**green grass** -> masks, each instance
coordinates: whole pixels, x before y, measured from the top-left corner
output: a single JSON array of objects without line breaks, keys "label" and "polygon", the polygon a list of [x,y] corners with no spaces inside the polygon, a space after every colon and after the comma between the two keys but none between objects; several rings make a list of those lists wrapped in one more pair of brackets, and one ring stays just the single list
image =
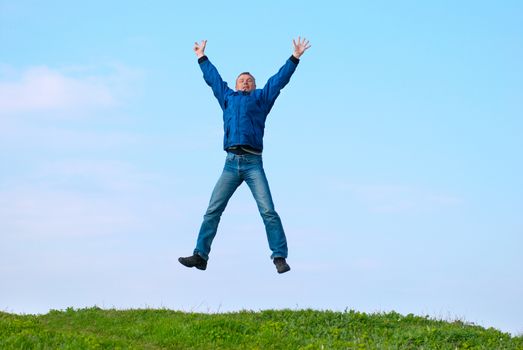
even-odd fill
[{"label": "green grass", "polygon": [[458,321],[450,322],[411,315],[404,316],[394,312],[388,313],[368,314],[351,311],[341,312],[306,310],[271,310],[256,312],[250,311],[216,314],[188,313],[161,309],[129,310],[105,310],[95,307],[77,310],[70,308],[64,311],[52,311],[44,315],[17,315],[0,312],[0,349],[241,349],[480,349],[523,349],[523,336],[513,337],[492,328],[488,329]]}]

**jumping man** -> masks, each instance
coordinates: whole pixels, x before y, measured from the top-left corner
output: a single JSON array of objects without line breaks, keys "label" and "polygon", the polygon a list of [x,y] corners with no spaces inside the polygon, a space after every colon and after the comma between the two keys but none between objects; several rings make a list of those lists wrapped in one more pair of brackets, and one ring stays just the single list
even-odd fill
[{"label": "jumping man", "polygon": [[256,89],[255,77],[248,72],[241,73],[236,80],[236,91],[232,90],[222,79],[217,70],[204,53],[207,41],[195,42],[194,49],[205,81],[211,88],[223,111],[224,133],[223,147],[227,154],[224,169],[213,190],[198,236],[196,246],[192,256],[178,258],[181,264],[202,270],[206,269],[212,242],[216,234],[221,216],[229,200],[237,188],[245,181],[249,187],[256,202],[264,223],[269,245],[272,252],[272,258],[278,273],[288,272],[290,268],[286,261],[288,251],[286,238],[280,218],[275,209],[262,162],[263,138],[266,119],[281,90],[286,86],[295,70],[303,53],[310,47],[308,39],[298,37],[297,41],[293,40],[294,52],[276,74],[269,79],[263,89]]}]

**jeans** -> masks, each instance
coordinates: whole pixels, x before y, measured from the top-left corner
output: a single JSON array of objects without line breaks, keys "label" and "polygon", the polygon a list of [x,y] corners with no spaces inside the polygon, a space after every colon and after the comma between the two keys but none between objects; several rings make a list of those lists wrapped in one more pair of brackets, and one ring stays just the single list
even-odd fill
[{"label": "jeans", "polygon": [[245,181],[249,187],[256,201],[259,212],[262,217],[264,223],[268,241],[272,253],[271,258],[280,257],[287,258],[288,251],[286,238],[280,218],[275,210],[267,179],[263,167],[262,156],[251,154],[237,155],[229,152],[227,155],[225,165],[222,173],[216,184],[212,193],[211,198],[200,229],[194,254],[198,254],[206,260],[208,260],[212,242],[216,234],[219,222],[222,214],[229,200],[237,188]]}]

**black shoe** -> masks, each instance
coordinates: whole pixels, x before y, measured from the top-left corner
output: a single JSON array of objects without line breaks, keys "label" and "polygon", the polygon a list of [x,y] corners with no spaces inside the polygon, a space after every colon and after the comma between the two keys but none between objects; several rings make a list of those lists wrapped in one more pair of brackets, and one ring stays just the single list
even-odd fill
[{"label": "black shoe", "polygon": [[196,268],[201,270],[205,270],[207,266],[207,261],[200,256],[201,255],[194,254],[194,255],[187,257],[180,257],[178,260],[181,264],[187,267],[196,267]]},{"label": "black shoe", "polygon": [[278,273],[284,273],[290,270],[291,269],[289,265],[287,263],[285,258],[279,257],[277,257],[273,259],[273,261],[276,267]]}]

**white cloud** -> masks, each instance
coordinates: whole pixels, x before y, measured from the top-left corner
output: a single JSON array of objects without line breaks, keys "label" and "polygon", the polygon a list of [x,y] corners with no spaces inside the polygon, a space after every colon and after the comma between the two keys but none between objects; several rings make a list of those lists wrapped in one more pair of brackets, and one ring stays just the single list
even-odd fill
[{"label": "white cloud", "polygon": [[10,66],[0,63],[0,148],[12,152],[52,151],[46,154],[52,154],[57,150],[67,150],[88,151],[104,149],[114,151],[143,141],[143,135],[124,130],[132,118],[119,109],[132,96],[136,94],[134,87],[140,85],[135,82],[143,76],[140,71],[118,64],[99,66],[70,66],[59,69],[51,69],[45,66],[31,67],[23,71],[18,71]]},{"label": "white cloud", "polygon": [[0,115],[28,112],[77,111],[94,108],[105,108],[118,105],[123,97],[127,97],[132,89],[129,88],[134,80],[139,79],[143,76],[142,72],[118,63],[97,66],[85,66],[77,65],[54,69],[44,65],[29,67],[20,72],[6,64],[0,64]]},{"label": "white cloud", "polygon": [[45,66],[27,68],[18,81],[10,82],[0,82],[0,112],[20,112],[46,110],[66,109],[83,107],[104,106],[110,106],[116,104],[116,100],[114,95],[110,88],[98,77],[89,76],[84,78],[77,78],[69,77],[56,70],[53,70]]}]

